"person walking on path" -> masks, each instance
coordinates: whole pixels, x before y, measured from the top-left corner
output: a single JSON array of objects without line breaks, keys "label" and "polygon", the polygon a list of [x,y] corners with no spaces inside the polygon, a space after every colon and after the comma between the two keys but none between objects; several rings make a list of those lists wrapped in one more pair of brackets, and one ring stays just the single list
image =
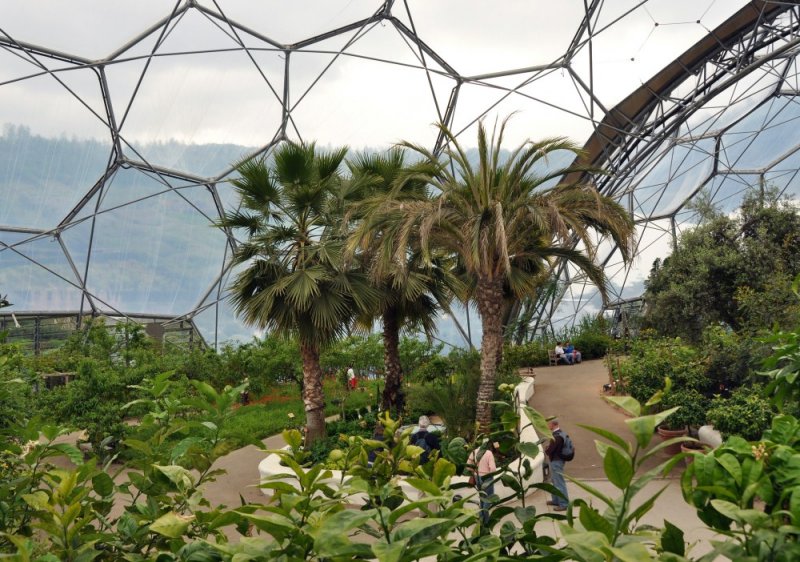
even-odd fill
[{"label": "person walking on path", "polygon": [[488,508],[490,504],[489,498],[494,495],[494,480],[491,475],[497,470],[495,458],[492,445],[487,440],[479,447],[472,451],[468,460],[467,466],[472,468],[475,478],[475,485],[479,493],[480,503],[480,519],[484,525],[488,523],[489,517]]},{"label": "person walking on path", "polygon": [[554,418],[548,422],[548,426],[553,434],[553,438],[545,451],[549,461],[550,470],[553,486],[564,496],[562,497],[552,493],[552,500],[547,501],[547,505],[554,506],[554,511],[565,511],[569,503],[569,498],[564,475],[565,460],[561,456],[561,452],[564,445],[564,440],[563,433],[560,428],[558,420]]}]

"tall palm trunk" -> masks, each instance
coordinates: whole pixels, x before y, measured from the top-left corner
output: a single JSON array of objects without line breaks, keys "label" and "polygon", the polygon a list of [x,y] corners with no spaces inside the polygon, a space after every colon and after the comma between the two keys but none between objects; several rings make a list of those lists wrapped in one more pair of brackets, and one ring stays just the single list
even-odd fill
[{"label": "tall palm trunk", "polygon": [[324,398],[322,382],[322,372],[320,367],[318,347],[313,343],[300,339],[300,349],[303,365],[303,389],[302,393],[306,414],[306,446],[319,439],[324,438],[326,434],[324,410]]},{"label": "tall palm trunk", "polygon": [[491,421],[491,406],[489,402],[494,398],[498,359],[501,355],[503,342],[502,314],[504,301],[502,281],[492,280],[480,280],[477,287],[476,298],[479,312],[481,317],[483,333],[481,347],[481,378],[477,398],[476,421],[481,432],[488,432]]},{"label": "tall palm trunk", "polygon": [[399,326],[397,312],[394,308],[390,307],[383,313],[383,333],[385,377],[385,385],[382,397],[382,407],[384,411],[401,412],[404,407],[404,397],[402,389],[402,368],[399,355]]}]

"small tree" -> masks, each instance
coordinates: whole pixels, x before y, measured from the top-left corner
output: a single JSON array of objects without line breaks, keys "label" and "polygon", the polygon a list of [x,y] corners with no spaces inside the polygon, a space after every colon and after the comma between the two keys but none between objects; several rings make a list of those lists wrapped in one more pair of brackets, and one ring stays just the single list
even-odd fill
[{"label": "small tree", "polygon": [[449,261],[439,256],[434,259],[426,259],[420,251],[419,239],[415,236],[403,240],[404,248],[397,247],[398,241],[381,228],[380,220],[373,222],[374,212],[386,198],[411,202],[427,200],[426,184],[407,172],[404,151],[395,149],[384,155],[362,155],[349,164],[356,183],[363,189],[362,198],[353,216],[361,220],[351,235],[351,247],[361,247],[373,283],[379,291],[380,297],[375,310],[371,311],[362,318],[364,324],[370,327],[375,319],[380,318],[383,328],[385,383],[382,398],[382,409],[401,413],[405,405],[402,387],[403,370],[400,358],[400,335],[402,330],[422,330],[429,338],[434,333],[439,312],[449,310],[449,304],[458,285]]},{"label": "small tree", "polygon": [[[478,128],[478,164],[474,164],[453,134],[443,126],[439,127],[450,146],[445,151],[448,162],[421,146],[403,143],[423,158],[422,163],[410,170],[411,177],[430,185],[431,197],[417,201],[390,199],[380,209],[385,235],[397,241],[396,263],[400,263],[412,239],[418,235],[423,256],[429,258],[443,252],[455,256],[467,282],[470,298],[476,302],[482,323],[481,374],[476,417],[483,428],[489,427],[497,369],[501,358],[504,335],[503,318],[508,309],[509,301],[535,295],[546,281],[556,260],[564,260],[580,268],[605,295],[605,278],[602,269],[593,260],[597,234],[612,238],[626,260],[631,256],[633,223],[624,208],[586,183],[557,184],[558,179],[589,171],[583,166],[551,167],[548,161],[553,153],[566,151],[579,154],[578,147],[563,138],[546,139],[540,142],[526,141],[505,157],[502,150],[506,120],[489,137],[482,122]],[[586,251],[575,249],[578,240]]]},{"label": "small tree", "polygon": [[313,144],[305,145],[286,143],[275,150],[272,168],[263,160],[247,160],[237,167],[240,177],[231,183],[241,198],[241,210],[228,213],[219,223],[222,227],[243,229],[249,238],[233,252],[231,263],[243,267],[230,288],[235,311],[248,323],[284,336],[297,338],[303,365],[303,398],[306,412],[307,438],[309,443],[325,436],[324,401],[320,363],[320,348],[344,334],[356,315],[375,305],[374,292],[365,274],[353,268],[343,257],[343,242],[339,236],[341,219],[337,212],[336,195],[340,182],[339,170],[347,149],[339,149],[329,153],[318,152]]},{"label": "small tree", "polygon": [[764,191],[754,189],[744,198],[738,216],[712,216],[697,227],[684,233],[671,255],[662,262],[656,261],[647,281],[645,297],[647,304],[644,320],[645,326],[655,328],[661,335],[678,336],[699,344],[706,327],[720,323],[737,331],[754,333],[777,324],[781,328],[792,328],[800,319],[800,308],[791,291],[792,280],[800,271],[800,213],[791,202],[780,199],[776,191],[769,188]]}]

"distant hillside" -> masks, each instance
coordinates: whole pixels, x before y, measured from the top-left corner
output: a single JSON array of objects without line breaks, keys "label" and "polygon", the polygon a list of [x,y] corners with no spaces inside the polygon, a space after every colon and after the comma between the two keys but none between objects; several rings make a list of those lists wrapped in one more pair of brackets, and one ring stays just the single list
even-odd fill
[{"label": "distant hillside", "polygon": [[[111,142],[70,138],[47,138],[33,134],[24,126],[5,125],[0,141],[0,226],[50,229],[56,226],[102,176],[111,158]],[[173,196],[159,199],[160,215],[154,217],[147,213],[127,213],[123,224],[105,232],[106,251],[122,246],[128,259],[123,276],[132,276],[137,269],[151,265],[159,269],[159,278],[151,279],[145,297],[137,296],[143,289],[134,280],[110,282],[122,272],[119,267],[100,268],[89,276],[96,286],[114,285],[112,296],[129,303],[171,303],[172,307],[180,308],[192,299],[183,290],[187,264],[205,262],[205,272],[197,271],[193,281],[204,287],[209,280],[198,279],[210,270],[218,270],[218,266],[209,264],[209,247],[217,247],[215,234],[208,227],[209,222],[198,213],[199,208],[210,217],[215,212],[207,191],[200,187],[181,192],[196,208]],[[152,164],[200,177],[215,177],[255,149],[231,144],[209,144],[197,145],[168,141],[125,148],[126,155],[133,160],[145,159]],[[165,190],[157,175],[122,169],[114,178],[104,194],[101,209],[111,208]],[[440,321],[440,339],[457,346],[467,346],[450,318]],[[252,330],[237,328],[238,322],[220,318],[221,339],[241,337],[249,340]],[[471,322],[473,344],[479,346],[481,334],[479,317],[473,312]],[[554,167],[571,163],[572,154],[555,154],[549,164]],[[15,237],[0,230],[0,241],[14,243]],[[468,149],[467,154],[472,163],[477,163],[477,149]],[[464,311],[455,313],[466,331],[466,320]],[[170,237],[170,244],[158,243],[161,236]],[[80,230],[75,229],[71,237],[74,244]],[[169,180],[173,187],[180,187],[180,180]],[[141,241],[131,251],[131,240]],[[13,273],[6,268],[7,279]],[[376,150],[367,148],[364,152],[371,153]],[[138,266],[133,263],[137,258],[141,262]],[[49,305],[58,308],[58,302]]]}]

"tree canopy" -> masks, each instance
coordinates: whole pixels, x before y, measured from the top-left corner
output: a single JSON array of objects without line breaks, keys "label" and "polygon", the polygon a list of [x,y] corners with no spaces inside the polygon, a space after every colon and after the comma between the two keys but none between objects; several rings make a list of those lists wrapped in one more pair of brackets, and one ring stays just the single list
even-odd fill
[{"label": "tree canopy", "polygon": [[721,323],[733,329],[753,332],[776,325],[784,328],[794,326],[800,319],[800,308],[791,291],[792,280],[800,271],[800,213],[792,202],[780,199],[774,190],[767,189],[764,193],[756,189],[745,198],[738,213],[732,216],[713,214],[695,228],[683,233],[671,255],[663,260],[656,260],[646,284],[644,326],[654,328],[664,335],[679,336],[694,342],[700,341],[704,327],[716,323]]}]

